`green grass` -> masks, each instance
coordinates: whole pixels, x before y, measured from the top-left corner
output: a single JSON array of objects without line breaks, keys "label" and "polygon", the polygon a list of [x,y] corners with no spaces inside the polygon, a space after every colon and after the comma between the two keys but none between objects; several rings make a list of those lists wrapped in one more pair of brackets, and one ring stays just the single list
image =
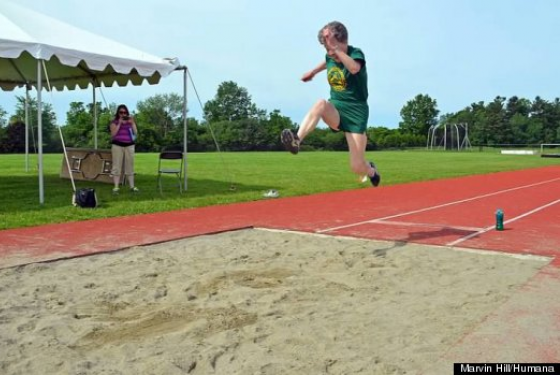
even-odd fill
[{"label": "green grass", "polygon": [[[268,189],[278,189],[282,197],[305,195],[324,192],[363,188],[372,188],[367,184],[358,184],[348,165],[348,152],[303,152],[296,156],[282,152],[252,153],[190,153],[188,159],[189,170],[188,191],[180,194],[169,176],[163,195],[158,192],[156,184],[157,154],[136,154],[136,184],[141,190],[141,194],[130,194],[125,191],[118,196],[112,196],[110,184],[77,181],[77,187],[95,187],[100,205],[95,210],[71,207],[72,188],[69,180],[58,178],[62,162],[62,155],[44,155],[44,169],[45,205],[39,205],[38,180],[35,154],[30,157],[30,172],[25,172],[24,155],[0,155],[0,229],[34,226],[49,223],[55,223],[175,210],[186,208],[259,200]],[[502,171],[523,169],[559,164],[558,159],[530,156],[500,155],[498,150],[484,152],[398,151],[370,152],[368,156],[376,162],[383,177],[382,186],[404,183]],[[230,190],[231,182],[235,184],[236,190]]]}]

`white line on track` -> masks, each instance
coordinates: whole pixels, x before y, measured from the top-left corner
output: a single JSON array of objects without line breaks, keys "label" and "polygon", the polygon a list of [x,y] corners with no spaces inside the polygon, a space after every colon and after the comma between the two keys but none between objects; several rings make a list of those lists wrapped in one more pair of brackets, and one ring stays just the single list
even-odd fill
[{"label": "white line on track", "polygon": [[371,220],[370,223],[377,223],[385,225],[407,226],[418,227],[442,228],[449,229],[453,229],[465,231],[479,231],[485,228],[476,227],[456,226],[450,226],[445,224],[429,223],[405,222],[399,221]]},{"label": "white line on track", "polygon": [[[457,247],[449,247],[446,245],[424,244],[414,244],[414,246],[431,247],[454,251],[467,252],[482,255],[489,255],[510,257],[518,259],[549,262],[553,259],[551,257],[528,254],[524,254],[508,253],[500,251]],[[331,235],[312,232],[304,232],[295,230],[277,229],[258,227],[254,227],[253,230],[264,231],[279,233],[288,233],[309,236],[313,236],[321,238],[330,239],[334,238],[342,240],[359,241],[391,243],[395,243],[399,241],[378,240],[358,237],[352,237],[340,235]]]},{"label": "white line on track", "polygon": [[[560,199],[554,201],[539,207],[520,215],[508,220],[504,221],[504,226],[507,224],[528,216],[549,207],[554,205],[560,202]],[[454,246],[460,243],[482,234],[487,232],[495,228],[493,225],[489,227],[485,228],[461,238],[447,244],[447,246]]]},{"label": "white line on track", "polygon": [[336,227],[334,227],[316,231],[316,233],[323,233],[353,227],[375,222],[379,222],[390,219],[414,214],[428,211],[463,203],[497,195],[518,190],[537,186],[559,181],[560,177],[544,181],[502,190],[473,197],[455,201],[411,211],[379,218],[358,222]]}]

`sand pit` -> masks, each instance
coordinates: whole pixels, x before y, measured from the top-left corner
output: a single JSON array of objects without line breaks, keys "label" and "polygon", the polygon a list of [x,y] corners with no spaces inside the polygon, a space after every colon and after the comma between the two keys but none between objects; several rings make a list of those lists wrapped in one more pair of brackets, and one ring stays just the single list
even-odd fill
[{"label": "sand pit", "polygon": [[499,254],[484,254],[433,247],[252,229],[200,237],[86,257],[0,270],[0,374],[166,374],[416,374],[427,368],[506,300],[547,262],[541,259],[521,259]]}]

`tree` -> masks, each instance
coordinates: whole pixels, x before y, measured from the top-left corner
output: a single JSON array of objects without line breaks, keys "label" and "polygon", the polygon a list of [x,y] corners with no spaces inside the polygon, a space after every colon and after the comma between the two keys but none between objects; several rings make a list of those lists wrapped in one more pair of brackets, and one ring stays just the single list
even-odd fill
[{"label": "tree", "polygon": [[7,113],[0,105],[0,152],[4,152],[1,145],[3,145],[6,139],[6,132],[5,125],[7,124],[7,120],[6,117]]},{"label": "tree", "polygon": [[86,110],[83,102],[71,102],[69,111],[67,113],[66,125],[64,128],[65,141],[68,146],[73,147],[87,147],[91,133],[91,129],[93,129],[93,116],[89,113]]},{"label": "tree", "polygon": [[[187,125],[187,139],[188,151],[206,151],[202,146],[201,135],[205,133],[205,129],[200,124],[198,120],[194,118],[188,118]],[[182,145],[184,136],[183,122],[181,120],[181,126],[175,128],[175,130],[171,137],[176,145]]]},{"label": "tree", "polygon": [[506,113],[504,106],[506,98],[504,97],[498,96],[486,106],[486,117],[488,129],[488,139],[491,144],[505,144],[514,142],[511,135],[507,130]]},{"label": "tree", "polygon": [[276,109],[269,114],[267,119],[260,121],[260,125],[264,130],[264,135],[262,141],[262,143],[259,148],[265,150],[284,150],[283,146],[279,142],[279,135],[283,129],[294,129],[294,124],[289,117],[281,115],[280,110]]},{"label": "tree", "polygon": [[555,98],[553,103],[551,103],[551,120],[554,126],[551,130],[552,133],[555,133],[554,138],[553,143],[559,143],[560,141],[560,98]]},{"label": "tree", "polygon": [[[66,145],[71,147],[92,148],[95,146],[94,128],[94,109],[93,104],[89,103],[85,106],[83,102],[70,102],[70,108],[66,115],[66,124],[63,128],[63,132]],[[98,144],[102,147],[108,147],[110,142],[110,138],[108,129],[108,125],[112,119],[112,110],[109,108],[102,108],[101,103],[97,103],[98,113]]]},{"label": "tree", "polygon": [[400,131],[397,129],[390,129],[385,127],[379,126],[381,127],[372,127],[367,129],[367,134],[369,141],[374,149],[381,148],[385,147],[386,143],[385,144],[385,139],[389,136],[394,133],[398,133]]},{"label": "tree", "polygon": [[511,96],[507,101],[505,107],[505,117],[504,121],[506,122],[505,126],[507,130],[507,136],[503,138],[508,143],[527,144],[527,129],[529,122],[529,116],[531,109],[531,103],[529,100],[515,96]]},{"label": "tree", "polygon": [[474,104],[454,114],[450,115],[449,119],[458,123],[468,124],[470,141],[475,145],[510,144],[525,144],[552,143],[560,141],[560,98],[556,98],[551,102],[537,96],[534,101],[514,96],[508,99],[498,95],[494,100],[486,105],[483,101]]},{"label": "tree", "polygon": [[21,121],[14,121],[7,126],[5,130],[2,138],[0,138],[0,152],[5,153],[21,153],[25,152],[25,123]]},{"label": "tree", "polygon": [[7,124],[7,120],[6,117],[7,113],[0,105],[0,128],[2,128]]},{"label": "tree", "polygon": [[405,106],[402,108],[400,113],[403,120],[399,123],[399,127],[402,132],[417,135],[426,135],[430,127],[437,124],[437,118],[439,111],[437,108],[437,101],[433,99],[428,95],[418,94],[414,99],[407,102]]},{"label": "tree", "polygon": [[[66,125],[61,129],[64,136],[64,141],[68,147],[93,148],[95,145],[94,126],[94,108],[92,103],[85,104],[82,102],[70,102],[70,108],[66,114]],[[102,108],[100,101],[97,104],[97,139],[99,147],[110,147],[110,138],[108,126],[114,116],[111,108]]]},{"label": "tree", "polygon": [[527,132],[530,122],[529,117],[525,116],[520,113],[516,113],[508,120],[508,124],[509,132],[511,136],[512,143],[523,144],[531,143]]},{"label": "tree", "polygon": [[168,94],[158,94],[143,101],[139,101],[137,104],[137,110],[143,123],[152,125],[160,135],[164,143],[170,143],[168,140],[169,133],[173,131],[179,124],[182,118],[183,98],[177,94],[173,93]]},{"label": "tree", "polygon": [[345,137],[343,132],[333,132],[329,129],[319,129],[322,131],[316,131],[317,135],[321,136],[322,142],[323,140],[325,150],[344,151],[348,149]]},{"label": "tree", "polygon": [[[56,127],[56,116],[52,108],[52,105],[48,103],[43,103],[42,108],[42,124],[43,146],[44,152],[58,152],[62,151],[62,147]],[[36,134],[37,134],[37,99],[31,99],[29,103],[29,127],[31,134],[31,141],[37,142]],[[25,97],[21,96],[16,96],[17,101],[15,114],[11,117],[10,122],[20,122],[25,123]]]},{"label": "tree", "polygon": [[513,96],[507,100],[505,109],[506,113],[506,119],[508,120],[516,115],[520,115],[524,117],[528,117],[530,113],[531,109],[531,104],[530,100],[522,98],[518,98],[517,96]]},{"label": "tree", "polygon": [[471,141],[475,144],[482,146],[484,145],[488,145],[489,141],[489,137],[488,122],[486,116],[486,107],[484,102],[482,101],[476,103],[472,103],[469,109],[471,113],[470,116],[472,122],[469,125],[469,129],[471,133]]},{"label": "tree", "polygon": [[555,143],[557,140],[557,133],[560,126],[560,99],[556,98],[553,102],[546,102],[544,107],[544,111],[543,126],[543,143]]},{"label": "tree", "polygon": [[229,121],[234,121],[248,119],[260,119],[266,116],[266,111],[258,109],[252,101],[251,97],[246,89],[238,86],[235,82],[232,81],[222,82],[218,88],[217,93],[213,100],[208,101],[204,106],[204,114],[206,121],[210,122]]}]

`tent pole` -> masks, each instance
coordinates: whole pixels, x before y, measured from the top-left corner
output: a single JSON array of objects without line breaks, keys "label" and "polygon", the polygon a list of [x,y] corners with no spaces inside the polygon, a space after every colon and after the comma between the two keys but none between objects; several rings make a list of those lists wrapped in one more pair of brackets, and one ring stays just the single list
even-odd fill
[{"label": "tent pole", "polygon": [[28,83],[26,85],[25,112],[25,171],[29,173],[29,101],[30,103],[29,93],[30,87]]},{"label": "tent pole", "polygon": [[183,68],[184,73],[183,82],[183,124],[184,128],[183,147],[184,168],[183,172],[184,178],[184,190],[187,191],[188,189],[188,185],[187,170],[188,172],[187,163],[187,143],[188,139],[187,134],[188,125],[187,114],[187,87],[188,67]]},{"label": "tent pole", "polygon": [[44,205],[44,190],[43,167],[43,150],[42,127],[42,100],[41,96],[42,86],[42,67],[41,65],[43,60],[38,59],[37,62],[37,116],[38,138],[38,159],[39,193],[39,203]]},{"label": "tent pole", "polygon": [[94,121],[93,125],[94,137],[94,149],[97,150],[98,146],[98,138],[97,129],[98,121],[97,114],[96,95],[96,91],[95,82],[93,82],[93,109]]}]

